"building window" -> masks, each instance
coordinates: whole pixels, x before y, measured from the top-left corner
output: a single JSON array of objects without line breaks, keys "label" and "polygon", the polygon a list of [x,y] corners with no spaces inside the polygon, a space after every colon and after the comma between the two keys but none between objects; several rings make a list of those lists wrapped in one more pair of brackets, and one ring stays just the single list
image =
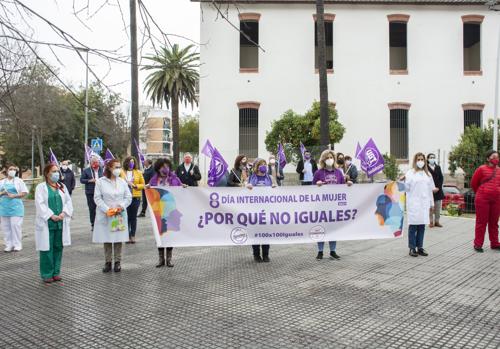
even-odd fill
[{"label": "building window", "polygon": [[165,142],[166,143],[162,143],[162,153],[167,154],[171,154],[171,143]]},{"label": "building window", "polygon": [[240,22],[240,72],[252,73],[253,72],[258,72],[259,62],[259,26],[260,14],[251,13],[239,14]]},{"label": "building window", "polygon": [[482,113],[484,108],[484,104],[478,103],[468,103],[462,105],[464,118],[464,131],[468,127],[475,126],[482,129]]},{"label": "building window", "polygon": [[164,118],[163,121],[163,128],[166,129],[171,129],[171,119],[169,118]]},{"label": "building window", "polygon": [[[326,48],[326,65],[328,74],[333,72],[333,23],[335,16],[334,14],[326,14],[325,12],[324,17],[325,34]],[[315,54],[315,69],[318,70],[318,37],[317,28],[316,15],[313,15],[314,19],[314,32]]]},{"label": "building window", "polygon": [[408,74],[407,55],[407,24],[409,19],[409,15],[396,14],[394,15],[388,15],[389,25],[390,67],[390,74]]},{"label": "building window", "polygon": [[239,111],[239,153],[245,155],[250,158],[256,158],[258,155],[258,112],[260,104],[256,102],[244,102],[238,103]]},{"label": "building window", "polygon": [[389,104],[390,112],[390,153],[400,160],[408,160],[409,156],[408,125],[408,117],[410,104],[406,103],[393,103]]},{"label": "building window", "polygon": [[485,16],[475,15],[467,15],[462,17],[463,23],[463,51],[464,73],[466,75],[481,75],[481,24]]}]

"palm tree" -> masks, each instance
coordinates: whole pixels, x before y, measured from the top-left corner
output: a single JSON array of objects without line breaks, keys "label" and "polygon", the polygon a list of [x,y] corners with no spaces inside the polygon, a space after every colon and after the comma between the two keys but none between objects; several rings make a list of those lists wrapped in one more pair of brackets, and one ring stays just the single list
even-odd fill
[{"label": "palm tree", "polygon": [[184,102],[184,104],[198,105],[196,89],[199,79],[199,53],[192,51],[194,44],[181,49],[178,44],[174,44],[171,48],[163,47],[154,55],[143,57],[152,62],[141,69],[152,71],[147,77],[145,83],[145,91],[154,104],[162,105],[164,101],[167,106],[170,104],[172,112],[173,152],[173,160],[175,164],[179,164],[179,102]]},{"label": "palm tree", "polygon": [[318,66],[319,78],[320,100],[320,145],[325,148],[330,144],[329,133],[329,109],[328,92],[327,77],[326,54],[326,44],[324,18],[324,0],[316,0],[316,12],[318,47]]}]

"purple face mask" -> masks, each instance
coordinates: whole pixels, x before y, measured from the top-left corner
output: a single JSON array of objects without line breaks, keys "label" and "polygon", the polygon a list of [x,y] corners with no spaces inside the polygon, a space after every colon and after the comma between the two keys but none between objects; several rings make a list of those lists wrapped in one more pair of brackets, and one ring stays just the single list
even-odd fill
[{"label": "purple face mask", "polygon": [[134,169],[135,165],[135,163],[133,162],[129,162],[129,169],[132,170]]},{"label": "purple face mask", "polygon": [[258,167],[259,172],[264,173],[268,172],[267,171],[267,167],[266,165],[262,165]]},{"label": "purple face mask", "polygon": [[305,160],[309,160],[311,157],[311,155],[309,154],[305,154],[304,157]]},{"label": "purple face mask", "polygon": [[168,176],[170,173],[170,169],[167,167],[162,167],[160,170],[160,174],[164,176]]}]

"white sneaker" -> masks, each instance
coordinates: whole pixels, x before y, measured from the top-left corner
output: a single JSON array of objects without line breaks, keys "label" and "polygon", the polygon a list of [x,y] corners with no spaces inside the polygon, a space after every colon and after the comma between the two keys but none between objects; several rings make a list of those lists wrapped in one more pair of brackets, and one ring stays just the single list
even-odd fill
[{"label": "white sneaker", "polygon": [[6,247],[4,250],[4,252],[11,252],[12,250],[12,248],[10,247]]},{"label": "white sneaker", "polygon": [[14,248],[13,251],[15,252],[19,252],[23,249],[21,248]]}]

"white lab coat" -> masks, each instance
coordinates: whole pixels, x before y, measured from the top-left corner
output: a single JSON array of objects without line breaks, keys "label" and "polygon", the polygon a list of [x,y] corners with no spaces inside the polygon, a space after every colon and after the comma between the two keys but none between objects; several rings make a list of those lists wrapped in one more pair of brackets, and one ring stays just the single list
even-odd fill
[{"label": "white lab coat", "polygon": [[[121,178],[116,178],[116,182],[112,181],[106,177],[102,177],[97,180],[94,195],[94,200],[97,207],[93,235],[93,243],[104,243],[127,242],[129,239],[128,224],[127,220],[126,209],[131,203],[132,199],[132,195],[126,181]],[[125,231],[113,232],[110,231],[109,220],[106,213],[110,208],[116,208],[121,207],[124,211],[124,223],[126,227]]]},{"label": "white lab coat", "polygon": [[410,225],[425,225],[430,223],[430,219],[429,214],[430,208],[434,206],[433,190],[435,186],[432,176],[425,173],[425,171],[416,171],[412,169],[406,173],[404,185],[406,194],[407,216],[409,226]]},{"label": "white lab coat", "polygon": [[[35,205],[36,209],[35,224],[36,251],[46,251],[50,250],[48,221],[54,213],[48,206],[48,190],[46,181],[38,184],[35,191]],[[63,209],[62,211],[65,215],[63,222],[63,230],[62,234],[63,246],[67,246],[71,245],[70,223],[73,212],[73,207],[71,198],[66,187],[64,185],[64,192],[58,189],[58,192],[61,197],[63,205]]]}]

